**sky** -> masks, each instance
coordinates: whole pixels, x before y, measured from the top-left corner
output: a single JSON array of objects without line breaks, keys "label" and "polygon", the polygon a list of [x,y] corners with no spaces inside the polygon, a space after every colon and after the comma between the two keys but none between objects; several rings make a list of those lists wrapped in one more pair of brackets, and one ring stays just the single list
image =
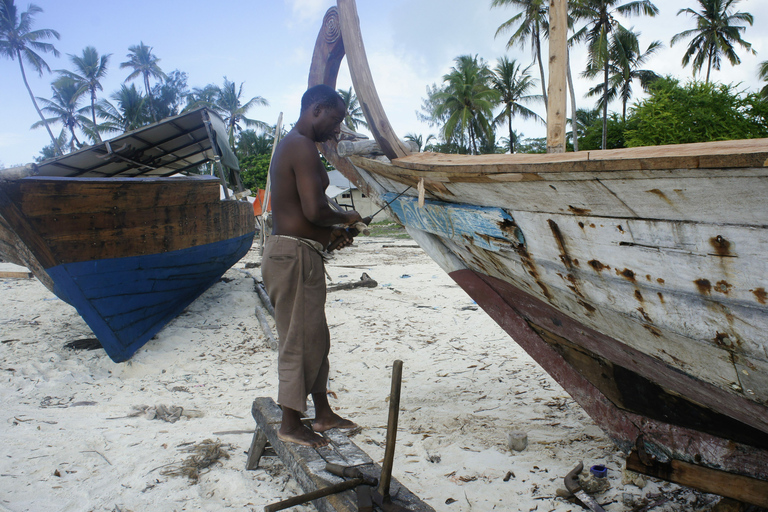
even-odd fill
[{"label": "sky", "polygon": [[[282,111],[285,127],[298,119],[300,98],[306,88],[311,57],[324,14],[335,0],[220,0],[214,3],[200,0],[133,0],[127,3],[110,0],[34,0],[44,11],[36,15],[34,29],[47,28],[60,32],[60,41],[52,40],[62,56],[43,55],[52,70],[71,68],[68,54],[80,54],[88,44],[103,54],[111,54],[107,77],[103,81],[103,98],[117,90],[131,71],[118,66],[127,60],[128,47],[142,42],[152,47],[163,71],[186,71],[190,88],[223,83],[224,77],[243,86],[243,100],[261,95],[270,105],[254,107],[247,116],[274,125]],[[491,0],[358,0],[358,10],[367,56],[381,101],[394,129],[401,138],[410,133],[423,135],[436,134],[438,129],[419,122],[416,116],[429,85],[441,83],[459,55],[477,55],[493,66],[502,55],[526,65],[533,63],[530,48],[506,48],[508,34],[495,37],[497,27],[518,12],[510,7],[490,9]],[[39,119],[22,81],[17,61],[2,59],[0,63],[0,169],[30,162],[50,140],[44,128],[29,129]],[[684,82],[692,77],[690,68],[680,68],[687,41],[670,47],[669,42],[674,34],[695,27],[689,15],[676,15],[681,8],[700,10],[697,0],[655,0],[660,13],[656,18],[632,17],[621,22],[639,32],[643,51],[655,39],[666,45],[644,65],[662,75],[672,75]],[[753,14],[755,22],[743,35],[758,55],[737,48],[742,64],[733,68],[725,59],[721,70],[712,72],[712,80],[754,91],[763,85],[757,79],[758,64],[768,59],[768,0],[740,0],[735,9]],[[54,75],[46,73],[41,77],[27,65],[28,80],[35,96],[51,98],[50,84]],[[575,71],[577,108],[594,108],[595,99],[583,97],[595,81],[578,77]],[[515,121],[515,129],[526,137],[544,137],[547,131],[542,123]],[[583,69],[587,59],[583,46],[570,55],[574,70]],[[347,89],[352,83],[344,61],[336,87]],[[539,103],[530,107],[545,118],[544,106]],[[15,0],[20,10],[27,9],[26,0]],[[538,78],[537,66],[533,66],[530,73]],[[613,110],[620,111],[620,104],[611,104]],[[638,83],[633,90],[641,94]],[[135,83],[143,91],[141,80]]]}]

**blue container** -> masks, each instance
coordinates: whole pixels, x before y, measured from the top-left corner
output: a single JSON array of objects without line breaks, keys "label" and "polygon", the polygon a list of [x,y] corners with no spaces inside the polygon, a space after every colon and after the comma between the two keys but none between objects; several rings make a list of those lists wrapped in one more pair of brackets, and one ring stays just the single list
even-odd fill
[{"label": "blue container", "polygon": [[596,477],[599,478],[605,478],[607,475],[607,468],[603,465],[594,465],[590,468],[590,472]]}]

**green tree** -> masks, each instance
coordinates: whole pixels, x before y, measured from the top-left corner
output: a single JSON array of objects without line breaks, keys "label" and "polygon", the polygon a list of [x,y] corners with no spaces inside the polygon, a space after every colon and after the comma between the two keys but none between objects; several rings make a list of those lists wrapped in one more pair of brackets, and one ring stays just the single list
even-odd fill
[{"label": "green tree", "polygon": [[667,77],[654,82],[650,88],[651,95],[635,105],[625,133],[627,146],[637,146],[675,144],[724,140],[758,138],[768,136],[768,123],[766,119],[766,102],[756,94],[744,94],[734,90],[732,86],[694,81],[681,87],[675,78]]},{"label": "green tree", "polygon": [[[768,61],[764,61],[759,65],[758,75],[761,80],[765,82],[768,82]],[[768,83],[761,89],[761,96],[768,98]]]},{"label": "green tree", "polygon": [[548,5],[548,0],[492,0],[491,7],[510,6],[522,7],[522,11],[511,18],[498,27],[495,37],[510,30],[517,25],[517,29],[508,40],[507,46],[508,50],[517,45],[523,48],[530,44],[534,57],[534,61],[538,64],[541,81],[542,97],[546,108],[548,108],[548,101],[546,87],[545,72],[541,52],[542,39],[547,37],[549,28]]},{"label": "green tree", "polygon": [[512,125],[513,118],[518,115],[524,119],[534,119],[544,122],[542,118],[523,104],[534,101],[541,100],[541,96],[528,94],[529,90],[534,87],[536,80],[531,77],[529,73],[530,65],[523,70],[516,60],[510,60],[505,56],[499,59],[491,79],[494,89],[498,91],[503,109],[493,121],[499,126],[506,121],[509,135],[508,142],[509,153],[514,153],[516,137]]},{"label": "green tree", "polygon": [[695,19],[697,27],[677,34],[671,39],[671,46],[683,39],[692,38],[682,60],[682,66],[687,66],[693,57],[692,67],[694,76],[700,71],[706,62],[706,74],[705,83],[709,82],[711,68],[719,70],[721,66],[721,56],[724,55],[733,66],[738,65],[741,61],[735,51],[734,44],[738,44],[748,51],[755,53],[750,44],[742,39],[741,35],[747,28],[737,23],[744,22],[753,25],[753,18],[750,13],[738,12],[734,13],[732,9],[740,0],[697,0],[701,8],[701,12],[690,8],[679,9],[677,15],[684,13],[691,15]]},{"label": "green tree", "polygon": [[636,0],[624,3],[620,0],[576,0],[572,6],[571,13],[575,20],[587,20],[587,25],[577,32],[574,36],[575,41],[587,40],[589,69],[603,69],[603,124],[602,145],[603,149],[607,149],[608,125],[608,102],[610,61],[609,46],[609,36],[621,27],[616,18],[617,14],[626,17],[642,14],[649,16],[656,16],[660,10],[649,0]]},{"label": "green tree", "polygon": [[227,126],[229,138],[230,146],[234,146],[235,138],[235,131],[239,132],[242,130],[241,123],[250,128],[268,129],[268,125],[261,121],[251,119],[245,116],[249,110],[255,106],[268,106],[267,100],[260,96],[253,97],[244,103],[241,101],[244,83],[240,84],[239,88],[236,88],[235,83],[224,77],[224,85],[218,89],[214,102],[212,106],[214,110],[221,114]]},{"label": "green tree", "polygon": [[152,47],[147,46],[142,42],[138,45],[130,46],[127,61],[120,64],[120,69],[129,68],[133,70],[125,80],[127,82],[142,76],[146,95],[148,101],[150,114],[153,121],[158,122],[153,103],[152,92],[150,85],[150,77],[160,80],[165,80],[166,76],[157,63],[161,60],[152,53]]},{"label": "green tree", "polygon": [[[651,43],[645,52],[641,52],[638,38],[640,34],[623,27],[618,27],[612,35],[609,50],[609,78],[607,95],[604,89],[604,83],[599,84],[588,91],[587,96],[598,96],[598,108],[603,108],[604,101],[611,101],[618,97],[622,103],[622,119],[626,120],[627,105],[632,96],[632,84],[637,78],[645,91],[651,83],[661,77],[651,70],[639,69],[656,51],[663,47],[661,41],[655,41]],[[590,68],[589,64],[584,76],[593,77],[601,73],[601,69]]]},{"label": "green tree", "polygon": [[[617,149],[626,147],[625,131],[629,121],[622,119],[617,112],[611,112],[608,119],[607,141],[605,149]],[[602,117],[597,110],[598,115],[594,117],[592,124],[586,126],[579,141],[580,147],[584,150],[595,150],[603,148],[602,136],[603,129]]]},{"label": "green tree", "polygon": [[348,90],[339,89],[338,92],[344,101],[347,114],[344,121],[344,124],[353,131],[357,131],[358,127],[361,126],[368,129],[368,125],[366,121],[362,110],[351,86]]},{"label": "green tree", "polygon": [[246,129],[241,132],[235,145],[235,151],[238,159],[266,154],[271,154],[273,139],[271,132],[267,131],[259,133],[251,129]]},{"label": "green tree", "polygon": [[445,90],[434,97],[440,102],[435,112],[439,116],[447,114],[447,120],[443,128],[443,135],[446,140],[466,141],[473,154],[478,154],[477,142],[493,138],[492,117],[492,110],[499,100],[499,93],[490,86],[492,72],[484,61],[476,56],[466,55],[455,58],[456,65],[443,78],[445,85]]},{"label": "green tree", "polygon": [[0,0],[0,54],[12,60],[18,60],[19,66],[25,86],[36,110],[51,139],[57,154],[61,154],[59,143],[48,125],[29,85],[23,63],[25,59],[42,77],[44,71],[51,71],[48,65],[38,52],[52,53],[55,57],[60,55],[57,49],[50,43],[43,42],[43,40],[52,38],[60,39],[59,33],[51,29],[42,29],[32,30],[35,15],[42,12],[41,8],[34,4],[29,4],[27,10],[19,13],[15,4],[14,0]]},{"label": "green tree", "polygon": [[431,141],[436,140],[436,137],[432,134],[428,135],[425,141],[422,134],[409,133],[404,136],[405,140],[416,143],[418,146],[418,151],[420,152],[426,147],[430,145]]},{"label": "green tree", "polygon": [[177,115],[181,112],[182,105],[186,100],[189,94],[187,83],[187,73],[178,70],[174,70],[166,75],[166,78],[160,83],[155,84],[151,93],[153,100],[155,111],[158,119],[163,119]]},{"label": "green tree", "polygon": [[101,80],[106,77],[107,71],[107,67],[111,54],[100,55],[94,46],[87,46],[82,52],[81,56],[68,54],[72,63],[75,67],[75,71],[63,70],[58,70],[59,73],[72,79],[78,86],[81,93],[88,91],[90,95],[91,111],[92,133],[96,141],[100,142],[101,140],[97,127],[96,114],[97,92],[103,90]]},{"label": "green tree", "polygon": [[81,145],[75,130],[83,127],[83,123],[88,123],[88,119],[83,114],[88,108],[79,108],[79,102],[83,92],[78,83],[68,76],[61,76],[51,84],[53,95],[51,100],[44,98],[37,98],[43,106],[41,110],[52,116],[32,125],[32,129],[52,123],[61,123],[63,132],[69,130],[70,138],[70,151],[75,151]]},{"label": "green tree", "polygon": [[137,90],[134,83],[129,87],[122,83],[121,89],[110,96],[116,104],[103,100],[98,103],[97,107],[99,114],[105,121],[102,126],[103,131],[111,131],[128,132],[150,124],[151,120],[151,115],[149,111],[147,97]]}]

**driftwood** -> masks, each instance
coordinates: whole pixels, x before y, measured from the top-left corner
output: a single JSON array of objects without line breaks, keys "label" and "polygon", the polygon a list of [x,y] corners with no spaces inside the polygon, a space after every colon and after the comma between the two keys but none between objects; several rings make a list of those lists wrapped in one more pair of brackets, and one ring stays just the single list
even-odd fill
[{"label": "driftwood", "polygon": [[266,291],[263,283],[256,281],[255,286],[256,286],[256,290],[265,308],[270,315],[274,318],[275,314],[273,306]]},{"label": "driftwood", "polygon": [[[355,141],[343,140],[338,142],[337,149],[339,156],[344,157],[358,155],[362,156],[375,155],[383,155],[384,152],[375,140],[357,140]],[[401,140],[401,143],[412,153],[417,153],[419,149],[417,142]]]},{"label": "driftwood", "polygon": [[374,279],[370,278],[367,273],[363,273],[359,281],[352,282],[348,283],[344,283],[332,286],[328,288],[328,292],[340,290],[348,290],[362,287],[369,288],[373,288],[379,285]]},{"label": "driftwood", "polygon": [[[254,310],[270,346],[274,351],[278,348],[278,343],[273,333],[270,325],[264,312],[261,307],[257,304]],[[274,310],[265,291],[264,292],[264,297],[262,297],[262,290],[260,287],[261,283],[249,272],[245,270],[237,269],[241,272],[254,280],[254,287],[263,303],[266,297],[265,309],[268,303],[270,309],[268,309],[274,318]]]}]

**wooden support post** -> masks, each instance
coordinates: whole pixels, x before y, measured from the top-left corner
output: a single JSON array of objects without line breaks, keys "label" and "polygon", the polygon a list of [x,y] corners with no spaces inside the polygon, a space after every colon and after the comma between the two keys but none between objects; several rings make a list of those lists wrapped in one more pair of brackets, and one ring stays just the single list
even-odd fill
[{"label": "wooden support post", "polygon": [[548,105],[547,112],[547,153],[565,153],[566,97],[567,36],[568,27],[567,22],[567,0],[550,0],[549,65]]},{"label": "wooden support post", "polygon": [[637,452],[633,451],[627,459],[626,464],[628,470],[634,471],[706,492],[716,494],[761,507],[768,507],[768,481],[759,480],[673,459],[668,463],[662,463],[656,462],[652,465],[647,465],[642,462]]}]

